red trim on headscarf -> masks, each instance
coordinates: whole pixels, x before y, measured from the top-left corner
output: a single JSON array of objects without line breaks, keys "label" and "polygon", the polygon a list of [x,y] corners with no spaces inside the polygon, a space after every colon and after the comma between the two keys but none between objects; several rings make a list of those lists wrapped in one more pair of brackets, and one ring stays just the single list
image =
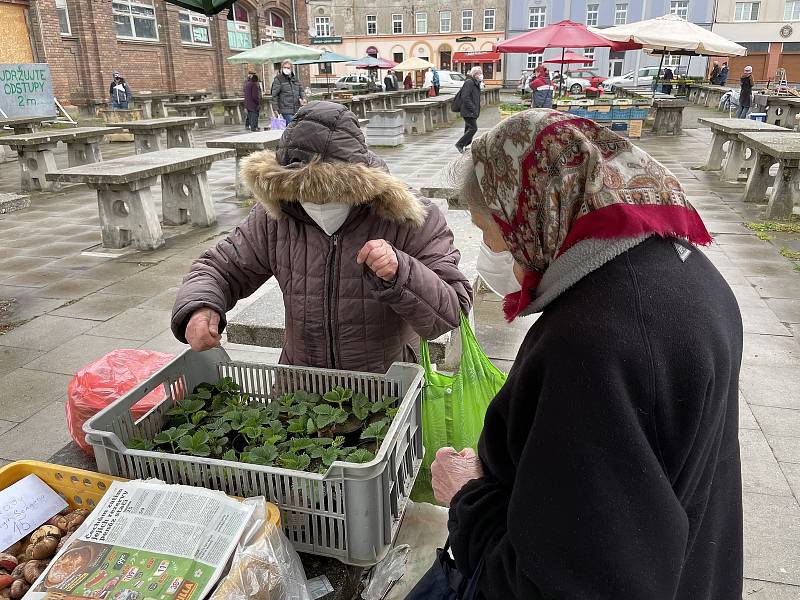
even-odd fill
[{"label": "red trim on headscarf", "polygon": [[506,320],[510,322],[524,310],[533,301],[534,293],[540,282],[542,277],[541,273],[530,271],[526,272],[520,291],[507,295],[504,299],[503,308]]},{"label": "red trim on headscarf", "polygon": [[562,245],[555,256],[558,257],[578,242],[587,239],[603,239],[635,237],[650,233],[665,237],[678,237],[683,238],[697,245],[707,245],[712,242],[712,238],[696,210],[687,206],[650,204],[644,205],[614,204],[591,212],[575,221]]}]

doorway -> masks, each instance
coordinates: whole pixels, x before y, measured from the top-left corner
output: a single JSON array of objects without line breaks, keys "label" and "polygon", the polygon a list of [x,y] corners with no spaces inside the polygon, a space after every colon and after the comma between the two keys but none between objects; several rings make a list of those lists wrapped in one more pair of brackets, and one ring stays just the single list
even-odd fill
[{"label": "doorway", "polygon": [[609,62],[608,73],[609,77],[615,77],[623,75],[625,52],[623,51],[610,51],[609,56]]},{"label": "doorway", "polygon": [[441,51],[439,59],[440,69],[447,71],[451,70],[452,59],[452,55],[451,51]]}]

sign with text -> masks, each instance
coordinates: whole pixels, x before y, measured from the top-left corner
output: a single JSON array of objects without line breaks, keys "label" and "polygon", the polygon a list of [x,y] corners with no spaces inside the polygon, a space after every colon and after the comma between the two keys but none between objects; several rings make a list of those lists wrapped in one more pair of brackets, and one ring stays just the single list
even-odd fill
[{"label": "sign with text", "polygon": [[311,37],[309,42],[313,45],[342,44],[342,36],[318,36],[316,37]]},{"label": "sign with text", "polygon": [[0,64],[0,108],[8,117],[23,116],[53,116],[57,114],[55,104],[50,69],[49,65],[45,63],[26,63],[24,64]]},{"label": "sign with text", "polygon": [[31,474],[1,491],[0,492],[0,548],[7,548],[27,535],[68,506],[66,502],[53,490],[35,475]]}]

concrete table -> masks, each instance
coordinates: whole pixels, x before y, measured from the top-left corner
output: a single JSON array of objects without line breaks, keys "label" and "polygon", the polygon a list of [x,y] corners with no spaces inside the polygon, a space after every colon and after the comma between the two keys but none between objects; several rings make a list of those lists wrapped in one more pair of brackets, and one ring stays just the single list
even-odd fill
[{"label": "concrete table", "polygon": [[141,106],[143,118],[147,119],[168,117],[164,102],[174,100],[175,96],[172,92],[145,92],[137,92],[133,99],[135,106]]},{"label": "concrete table", "polygon": [[282,130],[271,131],[267,130],[207,141],[206,145],[210,148],[226,148],[235,150],[236,168],[236,197],[240,199],[246,199],[250,197],[250,192],[245,186],[240,176],[240,163],[243,158],[254,152],[262,150],[276,148],[283,134]]},{"label": "concrete table", "polygon": [[433,125],[449,126],[450,122],[450,107],[452,102],[453,96],[448,95],[428,98],[420,102],[430,104],[434,107],[432,114]]},{"label": "concrete table", "polygon": [[80,128],[60,129],[4,137],[0,138],[0,145],[7,145],[17,151],[21,177],[21,190],[26,191],[55,191],[59,186],[51,184],[46,175],[56,169],[54,151],[59,141],[67,144],[69,165],[72,167],[97,163],[102,160],[101,151],[99,145],[105,135],[121,131],[120,127],[78,127]]},{"label": "concrete table", "polygon": [[417,102],[419,103],[405,104],[401,107],[405,112],[405,125],[404,127],[406,135],[427,133],[434,131],[433,118],[434,107],[429,103]]},{"label": "concrete table", "polygon": [[789,96],[767,96],[767,106],[766,110],[768,123],[784,127],[793,128],[797,123],[796,117],[800,112],[800,98]]},{"label": "concrete table", "polygon": [[227,125],[240,125],[244,123],[243,115],[244,107],[244,98],[225,98],[220,101],[224,110],[223,122]]},{"label": "concrete table", "polygon": [[771,131],[740,133],[740,139],[757,152],[757,166],[752,169],[744,195],[744,201],[760,201],[766,191],[768,172],[771,165],[777,162],[779,167],[770,196],[766,215],[767,219],[786,218],[791,216],[795,204],[800,198],[800,133],[783,133]]},{"label": "concrete table", "polygon": [[165,149],[162,139],[162,134],[166,132],[166,148],[180,147],[193,148],[193,136],[192,129],[203,121],[205,117],[165,117],[167,118],[147,119],[136,121],[118,123],[117,125],[126,129],[133,134],[136,154],[159,151]]},{"label": "concrete table", "polygon": [[193,90],[195,91],[179,92],[174,92],[175,102],[182,102],[199,101],[206,100],[209,96],[209,92],[206,90]]},{"label": "concrete table", "polygon": [[381,146],[396,147],[404,144],[404,129],[405,115],[403,109],[391,109],[372,112],[368,113],[369,117],[369,124],[366,131],[368,145],[373,146]]},{"label": "concrete table", "polygon": [[[741,170],[746,160],[746,144],[738,135],[745,132],[770,131],[780,133],[789,133],[790,130],[766,123],[748,119],[726,118],[709,118],[703,117],[698,119],[698,123],[709,127],[713,133],[711,148],[707,162],[699,169],[703,170],[714,171],[722,170],[721,179],[725,181],[737,181]],[[730,144],[726,155],[723,149],[725,142]]]},{"label": "concrete table", "polygon": [[188,222],[200,226],[209,226],[216,222],[216,218],[206,173],[213,162],[233,157],[233,150],[216,150],[201,148],[176,148],[136,155],[48,173],[46,178],[50,181],[84,183],[97,192],[103,246],[109,248],[122,248],[132,244],[139,250],[151,250],[164,245],[163,234],[150,190],[161,176],[163,220],[165,224],[176,225]]},{"label": "concrete table", "polygon": [[24,116],[5,118],[0,118],[0,128],[7,127],[13,129],[15,135],[24,134],[33,134],[36,127],[41,126],[42,122],[56,119],[56,115],[50,116],[43,116]]},{"label": "concrete table", "polygon": [[202,101],[172,102],[165,103],[166,107],[175,109],[179,116],[188,117],[203,117],[206,119],[200,127],[209,128],[213,127],[215,123],[212,111],[215,101],[204,100]]},{"label": "concrete table", "polygon": [[685,101],[672,99],[653,99],[653,105],[656,110],[652,130],[652,134],[657,135],[680,135],[682,130],[682,117],[683,111],[687,104]]}]

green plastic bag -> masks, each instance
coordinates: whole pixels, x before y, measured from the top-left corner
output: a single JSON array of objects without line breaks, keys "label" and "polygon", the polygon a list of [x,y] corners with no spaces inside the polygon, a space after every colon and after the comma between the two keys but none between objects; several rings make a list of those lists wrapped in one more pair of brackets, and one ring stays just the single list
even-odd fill
[{"label": "green plastic bag", "polygon": [[425,370],[425,383],[422,408],[423,442],[425,455],[412,495],[414,501],[435,503],[432,493],[430,467],[439,448],[451,446],[459,451],[467,447],[476,449],[483,427],[485,414],[489,404],[506,381],[507,376],[493,365],[480,346],[466,316],[462,312],[460,329],[462,345],[462,351],[459,370],[453,375],[438,372],[434,370],[431,363],[428,342],[421,340],[421,364]]}]

